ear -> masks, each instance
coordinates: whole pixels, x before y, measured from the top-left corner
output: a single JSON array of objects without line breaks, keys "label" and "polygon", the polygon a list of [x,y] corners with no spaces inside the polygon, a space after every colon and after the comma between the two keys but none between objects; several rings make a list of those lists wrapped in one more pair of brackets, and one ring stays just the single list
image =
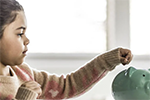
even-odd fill
[{"label": "ear", "polygon": [[129,77],[133,76],[131,75],[138,69],[136,69],[133,67],[129,67],[126,72],[126,75]]}]

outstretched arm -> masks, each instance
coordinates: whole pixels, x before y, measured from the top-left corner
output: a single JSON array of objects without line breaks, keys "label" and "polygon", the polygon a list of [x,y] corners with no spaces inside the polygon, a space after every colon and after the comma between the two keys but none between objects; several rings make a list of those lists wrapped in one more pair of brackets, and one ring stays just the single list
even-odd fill
[{"label": "outstretched arm", "polygon": [[[83,66],[78,70],[70,74],[68,74],[65,78],[63,75],[59,77],[55,75],[50,75],[49,73],[35,70],[33,70],[33,74],[35,81],[41,85],[42,93],[39,98],[42,99],[64,99],[73,97],[78,96],[84,93],[88,90],[97,82],[107,74],[107,72],[113,70],[117,65],[121,63],[124,65],[130,63],[130,62],[132,59],[132,55],[130,50],[121,48],[117,48],[117,49],[112,50],[105,53],[101,55],[96,56],[96,57]],[[37,92],[38,94],[38,91]]]},{"label": "outstretched arm", "polygon": [[127,49],[119,48],[111,51],[109,51],[101,55],[99,55],[80,68],[80,69],[73,73],[69,74],[65,77],[63,76],[59,77],[55,75],[49,75],[48,73],[44,72],[40,72],[34,71],[35,81],[36,81],[41,84],[43,92],[41,96],[41,98],[48,99],[60,99],[69,98],[80,95],[88,90],[97,82],[106,75],[108,71],[113,70],[118,64],[122,63],[123,65],[128,64],[131,60],[132,58],[131,51]]}]

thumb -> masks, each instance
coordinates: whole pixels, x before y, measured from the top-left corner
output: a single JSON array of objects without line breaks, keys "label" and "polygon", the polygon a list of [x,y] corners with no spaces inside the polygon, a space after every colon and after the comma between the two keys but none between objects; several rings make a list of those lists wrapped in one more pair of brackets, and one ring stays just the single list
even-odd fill
[{"label": "thumb", "polygon": [[129,62],[130,61],[126,58],[122,57],[120,58],[120,62],[124,65],[128,64]]}]

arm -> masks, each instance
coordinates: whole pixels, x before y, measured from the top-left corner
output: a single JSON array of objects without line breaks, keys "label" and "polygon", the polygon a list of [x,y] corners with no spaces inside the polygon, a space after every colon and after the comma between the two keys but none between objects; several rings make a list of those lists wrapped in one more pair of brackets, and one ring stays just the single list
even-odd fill
[{"label": "arm", "polygon": [[75,72],[67,75],[65,79],[64,76],[59,77],[55,75],[50,75],[46,72],[39,72],[34,70],[33,72],[34,72],[35,81],[37,81],[40,85],[41,83],[42,92],[43,92],[40,98],[43,99],[60,99],[69,98],[80,95],[85,92],[89,89],[97,82],[106,75],[107,72],[114,69],[121,61],[120,52],[120,48],[113,50],[105,53],[96,57],[89,62],[81,68]]},{"label": "arm", "polygon": [[[129,63],[130,62],[132,58],[130,50],[119,48],[105,53],[101,55],[99,55],[90,61],[81,68],[75,72],[67,75],[66,77],[63,76],[59,77],[55,75],[50,75],[49,73],[30,69],[31,68],[26,65],[21,66],[28,70],[27,72],[28,76],[27,80],[29,77],[32,81],[30,85],[29,86],[30,81],[29,80],[19,87],[18,91],[16,95],[16,99],[22,99],[26,98],[27,99],[31,99],[35,100],[40,92],[40,89],[42,89],[42,93],[39,98],[42,99],[61,99],[70,98],[76,96],[78,96],[85,92],[89,89],[98,81],[105,76],[107,72],[114,69],[120,62],[124,65]],[[40,88],[38,85],[39,83],[41,86]],[[38,90],[36,90],[32,87],[34,87]],[[30,73],[31,74],[33,75],[30,76]],[[20,65],[21,70],[22,69],[21,67]]]}]

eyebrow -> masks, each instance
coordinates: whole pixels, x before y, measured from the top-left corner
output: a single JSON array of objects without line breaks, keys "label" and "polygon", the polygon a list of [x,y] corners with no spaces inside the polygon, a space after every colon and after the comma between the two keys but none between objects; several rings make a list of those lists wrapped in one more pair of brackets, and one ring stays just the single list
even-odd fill
[{"label": "eyebrow", "polygon": [[15,30],[20,30],[21,29],[25,30],[26,28],[22,26],[20,27],[19,27]]}]

